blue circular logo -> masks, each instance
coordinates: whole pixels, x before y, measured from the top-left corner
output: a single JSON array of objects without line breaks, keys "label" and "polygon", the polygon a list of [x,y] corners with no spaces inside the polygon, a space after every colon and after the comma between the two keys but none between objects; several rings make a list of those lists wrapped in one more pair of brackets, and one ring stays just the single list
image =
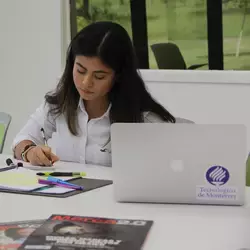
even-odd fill
[{"label": "blue circular logo", "polygon": [[209,183],[216,186],[220,186],[223,185],[228,182],[229,178],[230,178],[229,171],[225,168],[221,166],[211,166],[213,167],[209,168],[206,174],[206,178]]}]

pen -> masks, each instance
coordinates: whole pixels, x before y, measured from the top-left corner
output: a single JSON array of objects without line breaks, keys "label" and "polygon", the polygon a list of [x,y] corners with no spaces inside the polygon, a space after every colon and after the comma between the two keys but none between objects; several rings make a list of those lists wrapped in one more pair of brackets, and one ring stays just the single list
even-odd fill
[{"label": "pen", "polygon": [[77,190],[83,190],[83,187],[79,186],[73,186],[69,185],[56,182],[47,180],[40,179],[38,180],[39,184],[54,185],[63,187],[68,188],[69,188]]},{"label": "pen", "polygon": [[[41,131],[44,142],[44,145],[47,146],[48,146],[47,140],[45,136],[45,133],[43,128],[41,128],[40,131]],[[51,160],[50,159],[50,164],[53,165]]]},{"label": "pen", "polygon": [[39,176],[86,176],[86,173],[84,172],[40,172],[36,174]]},{"label": "pen", "polygon": [[61,184],[67,185],[73,187],[82,188],[83,190],[83,187],[72,183],[70,183],[61,179],[57,178],[55,178],[50,176],[46,179],[49,181],[50,181]]},{"label": "pen", "polygon": [[44,142],[45,146],[48,146],[47,140],[45,136],[45,133],[43,128],[41,128],[41,131]]}]

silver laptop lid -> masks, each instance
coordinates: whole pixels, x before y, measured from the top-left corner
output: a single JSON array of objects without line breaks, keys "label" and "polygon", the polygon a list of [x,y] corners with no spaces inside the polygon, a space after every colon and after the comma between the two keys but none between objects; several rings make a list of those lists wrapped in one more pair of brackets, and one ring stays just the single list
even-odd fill
[{"label": "silver laptop lid", "polygon": [[246,128],[242,125],[212,125],[153,123],[142,124],[121,123],[112,125],[111,130],[112,154],[112,162],[114,185],[115,198],[119,201],[146,202],[202,203],[207,204],[242,204],[244,200],[245,180],[245,170],[247,153],[246,146]]}]

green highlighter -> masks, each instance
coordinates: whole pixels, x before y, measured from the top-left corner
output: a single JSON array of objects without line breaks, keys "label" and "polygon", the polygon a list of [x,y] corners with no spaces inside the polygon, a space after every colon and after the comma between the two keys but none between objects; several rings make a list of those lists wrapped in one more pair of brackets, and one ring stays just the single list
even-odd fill
[{"label": "green highlighter", "polygon": [[59,177],[57,176],[66,177],[71,177],[86,176],[86,173],[84,172],[40,172],[36,174],[39,176],[54,176]]}]

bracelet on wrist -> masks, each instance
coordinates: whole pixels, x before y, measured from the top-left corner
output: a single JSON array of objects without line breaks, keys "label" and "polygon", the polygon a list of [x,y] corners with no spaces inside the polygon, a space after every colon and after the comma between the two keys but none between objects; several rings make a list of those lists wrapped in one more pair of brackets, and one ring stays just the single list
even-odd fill
[{"label": "bracelet on wrist", "polygon": [[28,162],[27,155],[28,152],[34,147],[36,147],[36,144],[32,143],[27,145],[26,145],[21,153],[21,157],[24,162]]}]

